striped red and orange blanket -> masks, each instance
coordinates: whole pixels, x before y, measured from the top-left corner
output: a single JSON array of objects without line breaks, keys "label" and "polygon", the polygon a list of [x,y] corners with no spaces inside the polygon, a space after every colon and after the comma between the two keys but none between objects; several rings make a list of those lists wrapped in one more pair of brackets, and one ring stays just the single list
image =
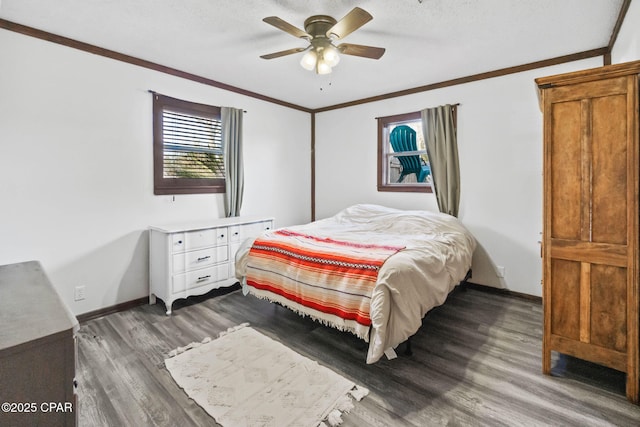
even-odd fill
[{"label": "striped red and orange blanket", "polygon": [[342,330],[348,330],[368,341],[368,331],[371,324],[370,311],[371,296],[381,267],[386,260],[405,247],[343,241],[299,233],[291,230],[278,229],[255,240],[248,254],[246,273],[246,284],[252,288],[251,292],[256,295],[282,304],[301,314],[310,316],[324,323]]}]

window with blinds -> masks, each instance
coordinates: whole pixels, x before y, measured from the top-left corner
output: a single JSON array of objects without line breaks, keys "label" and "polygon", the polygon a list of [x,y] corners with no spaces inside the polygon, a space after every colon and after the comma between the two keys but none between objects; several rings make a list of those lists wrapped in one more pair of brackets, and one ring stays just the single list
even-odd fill
[{"label": "window with blinds", "polygon": [[225,192],[225,176],[222,139],[222,127],[219,107],[193,103],[157,94],[154,95],[154,194],[184,194]]}]

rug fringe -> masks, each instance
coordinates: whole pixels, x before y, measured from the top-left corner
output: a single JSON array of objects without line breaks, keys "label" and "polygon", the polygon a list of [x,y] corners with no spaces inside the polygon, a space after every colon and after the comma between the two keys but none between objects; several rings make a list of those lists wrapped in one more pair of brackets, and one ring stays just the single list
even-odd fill
[{"label": "rug fringe", "polygon": [[341,419],[342,414],[338,409],[331,411],[327,418],[328,424],[332,427],[338,426],[343,423],[342,417]]},{"label": "rug fringe", "polygon": [[342,412],[346,412],[349,413],[353,408],[354,410],[354,405],[348,395],[343,395],[338,401],[335,407],[335,409],[336,409]]},{"label": "rug fringe", "polygon": [[363,398],[369,394],[369,390],[367,388],[360,386],[356,385],[353,389],[349,391],[349,394],[354,397],[357,401],[361,401]]},{"label": "rug fringe", "polygon": [[219,337],[225,336],[226,335],[230,333],[249,326],[249,325],[250,324],[245,322],[236,326],[228,328],[226,331],[223,331],[219,333]]},{"label": "rug fringe", "polygon": [[[175,349],[170,351],[167,356],[170,358],[174,357],[184,352],[193,348],[196,348],[213,340],[209,337],[205,337],[201,342],[193,342],[182,347],[179,347]],[[227,330],[219,333],[219,337],[221,337],[235,331],[249,326],[249,323],[243,323],[236,326],[228,328]]]},{"label": "rug fringe", "polygon": [[352,389],[348,391],[348,394],[342,396],[335,404],[333,410],[327,415],[326,420],[319,423],[318,427],[337,427],[343,423],[342,414],[344,413],[348,413],[355,407],[350,397],[352,397],[358,401],[362,400],[370,391],[366,388],[355,384]]}]

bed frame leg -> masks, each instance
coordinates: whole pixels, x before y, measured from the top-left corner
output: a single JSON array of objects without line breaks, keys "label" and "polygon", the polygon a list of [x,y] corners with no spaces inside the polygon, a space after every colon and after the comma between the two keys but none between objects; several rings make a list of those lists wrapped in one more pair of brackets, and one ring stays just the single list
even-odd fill
[{"label": "bed frame leg", "polygon": [[411,341],[411,337],[409,337],[406,342],[406,346],[404,354],[407,356],[411,356],[413,354],[412,349]]}]

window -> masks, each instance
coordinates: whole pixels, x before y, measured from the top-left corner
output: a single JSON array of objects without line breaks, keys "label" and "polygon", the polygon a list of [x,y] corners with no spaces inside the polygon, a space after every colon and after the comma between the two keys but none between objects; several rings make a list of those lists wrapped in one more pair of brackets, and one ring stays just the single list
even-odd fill
[{"label": "window", "polygon": [[[378,191],[405,192],[432,192],[431,177],[425,142],[422,132],[421,112],[414,112],[405,114],[378,118]],[[407,126],[411,129],[406,131],[409,135],[415,132],[415,147],[411,144],[398,143],[393,147],[390,138],[391,133],[397,126]]]},{"label": "window", "polygon": [[221,193],[225,192],[225,177],[222,136],[221,108],[172,98],[153,93],[154,146],[154,194],[176,194]]}]

